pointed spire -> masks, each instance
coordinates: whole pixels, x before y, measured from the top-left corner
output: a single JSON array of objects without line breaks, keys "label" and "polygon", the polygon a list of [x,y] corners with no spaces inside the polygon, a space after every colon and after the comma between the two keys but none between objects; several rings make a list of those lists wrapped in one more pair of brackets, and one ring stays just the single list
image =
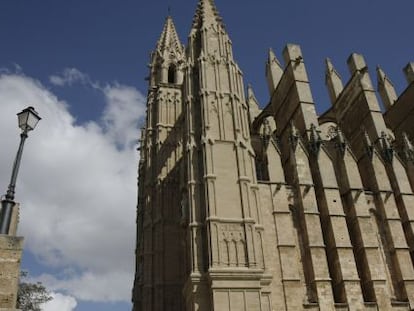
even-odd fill
[{"label": "pointed spire", "polygon": [[166,52],[179,54],[183,54],[184,50],[175,27],[172,17],[168,16],[166,19],[163,30],[157,44],[157,51],[162,54]]},{"label": "pointed spire", "polygon": [[377,68],[377,72],[378,90],[382,99],[384,105],[387,110],[391,108],[391,107],[397,99],[398,97],[392,82],[384,72],[378,65]]},{"label": "pointed spire", "polygon": [[193,19],[193,28],[201,28],[204,24],[204,26],[208,25],[217,24],[221,26],[224,30],[224,24],[215,5],[214,0],[199,0],[195,15]]},{"label": "pointed spire", "polygon": [[266,65],[266,76],[270,95],[272,95],[277,86],[278,85],[283,74],[283,69],[275,55],[274,51],[270,48],[268,54],[268,59]]},{"label": "pointed spire", "polygon": [[331,101],[333,105],[341,92],[342,92],[343,88],[343,83],[341,77],[334,67],[330,59],[326,57],[325,64],[326,62],[325,82],[328,89],[329,94]]},{"label": "pointed spire", "polygon": [[218,12],[213,0],[199,0],[196,11],[194,16],[193,23],[189,36],[188,59],[192,62],[196,61],[201,56],[200,47],[206,56],[210,58],[209,60],[213,62],[221,59],[229,61],[233,59],[232,43],[225,29],[225,26]]},{"label": "pointed spire", "polygon": [[185,62],[185,56],[184,47],[181,43],[171,16],[167,16],[163,29],[157,44],[156,50],[152,53],[151,60],[151,73],[149,78],[151,86],[153,86],[160,82],[163,83],[168,83],[181,84],[183,80],[183,65]]},{"label": "pointed spire", "polygon": [[259,103],[255,95],[252,87],[251,84],[248,84],[247,91],[247,101],[249,108],[250,118],[253,123],[253,120],[260,114],[261,110],[259,106]]},{"label": "pointed spire", "polygon": [[407,64],[403,71],[405,72],[407,82],[410,84],[413,82],[414,82],[414,62],[411,62]]},{"label": "pointed spire", "polygon": [[252,99],[256,101],[257,102],[253,89],[252,85],[249,82],[247,89],[247,97],[249,100]]}]

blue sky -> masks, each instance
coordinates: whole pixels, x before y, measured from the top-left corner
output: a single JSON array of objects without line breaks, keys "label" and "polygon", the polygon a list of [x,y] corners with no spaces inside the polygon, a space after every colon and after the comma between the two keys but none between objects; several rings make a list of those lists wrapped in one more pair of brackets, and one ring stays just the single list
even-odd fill
[{"label": "blue sky", "polygon": [[[129,296],[132,284],[135,233],[136,171],[138,157],[134,146],[144,116],[149,56],[159,37],[169,6],[181,40],[185,45],[197,0],[140,1],[136,0],[37,0],[0,1],[0,159],[0,185],[6,190],[11,165],[18,142],[15,114],[28,105],[34,105],[43,118],[37,130],[30,134],[17,187],[17,199],[22,203],[20,233],[27,239],[22,267],[29,270],[32,277],[45,283],[56,295],[56,304],[44,310],[116,311],[130,310]],[[412,0],[362,0],[233,1],[215,0],[232,40],[235,58],[244,73],[245,83],[251,83],[261,104],[265,105],[268,99],[264,68],[268,49],[272,47],[279,58],[286,42],[301,44],[318,112],[322,113],[330,104],[324,83],[324,59],[329,56],[345,81],[349,78],[346,61],[350,53],[357,52],[365,56],[375,84],[375,67],[378,63],[389,76],[400,93],[407,85],[401,70],[409,61],[414,61],[414,43],[412,39],[412,15],[414,4]]]}]

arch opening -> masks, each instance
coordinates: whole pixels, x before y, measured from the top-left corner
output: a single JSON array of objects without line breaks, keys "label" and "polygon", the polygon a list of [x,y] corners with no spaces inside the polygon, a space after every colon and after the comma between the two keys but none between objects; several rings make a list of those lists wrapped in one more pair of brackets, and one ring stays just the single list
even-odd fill
[{"label": "arch opening", "polygon": [[168,71],[168,82],[169,84],[173,84],[177,83],[177,76],[175,64],[174,66],[173,64],[169,66]]}]

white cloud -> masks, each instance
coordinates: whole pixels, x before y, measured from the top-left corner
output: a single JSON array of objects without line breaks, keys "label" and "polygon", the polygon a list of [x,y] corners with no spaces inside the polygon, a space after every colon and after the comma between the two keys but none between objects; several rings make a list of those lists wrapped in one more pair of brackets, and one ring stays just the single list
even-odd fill
[{"label": "white cloud", "polygon": [[63,86],[68,85],[70,86],[76,83],[78,83],[86,85],[96,85],[92,81],[88,75],[82,72],[76,68],[65,68],[62,73],[61,75],[53,75],[49,77],[49,81],[54,85],[59,86]]},{"label": "white cloud", "polygon": [[53,299],[50,301],[46,303],[41,306],[42,311],[74,311],[77,305],[77,302],[75,298],[71,296],[67,296],[60,293],[51,293],[51,295]]},{"label": "white cloud", "polygon": [[[80,276],[67,279],[58,279],[51,275],[42,275],[36,278],[35,281],[39,281],[47,285],[50,290],[59,290],[70,293],[78,299],[83,300],[96,302],[107,301],[117,301],[122,300],[130,302],[131,297],[132,281],[130,281],[131,277],[131,273],[128,271],[121,272],[117,269],[113,267],[107,271],[102,271],[98,274],[93,272],[85,272]],[[126,287],[128,287],[128,291],[124,292]],[[111,264],[116,265],[116,261]],[[129,282],[129,284],[125,284],[125,282]],[[121,300],[120,297],[124,297]]]},{"label": "white cloud", "polygon": [[68,112],[67,103],[61,101],[38,81],[20,74],[2,74],[0,78],[0,152],[2,159],[0,163],[0,186],[6,187],[19,137],[15,114],[29,105],[34,106],[42,118],[35,130],[30,133],[26,144],[16,190],[16,200],[21,202],[21,222],[19,226],[20,234],[25,237],[25,247],[35,255],[44,265],[56,267],[65,272],[60,275],[43,275],[39,278],[53,291],[66,293],[80,299],[96,301],[129,301],[134,271],[135,216],[137,165],[138,157],[133,143],[139,136],[139,122],[145,111],[144,97],[132,87],[115,84],[106,86],[102,91],[106,99],[106,106],[100,120],[82,125],[76,125],[73,116]]},{"label": "white cloud", "polygon": [[142,94],[132,87],[116,84],[112,86],[106,86],[103,90],[107,101],[107,105],[103,114],[103,120],[105,125],[113,140],[125,147],[133,141],[137,139],[136,120],[137,115],[143,115],[145,112],[145,105],[131,105],[131,102],[145,102],[145,99]]}]

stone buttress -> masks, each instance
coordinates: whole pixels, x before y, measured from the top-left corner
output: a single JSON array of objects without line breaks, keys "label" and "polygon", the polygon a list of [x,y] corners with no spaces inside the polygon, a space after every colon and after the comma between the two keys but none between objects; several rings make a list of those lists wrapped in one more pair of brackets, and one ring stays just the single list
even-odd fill
[{"label": "stone buttress", "polygon": [[414,311],[414,126],[414,65],[410,62],[404,70],[409,85],[399,96],[384,69],[377,67],[378,92],[386,109],[382,112],[364,58],[355,52],[347,59],[351,76],[345,84],[330,59],[326,59],[326,84],[332,106],[323,115],[317,115],[301,47],[288,43],[283,52],[283,63],[269,49],[265,71],[270,97],[267,106],[260,105],[250,84],[245,92],[242,73],[234,59],[232,43],[213,0],[199,0],[191,28],[186,49],[181,45],[171,17],[167,18],[155,51],[151,55],[146,125],[142,131],[139,167],[137,225],[136,272],[133,294],[134,311],[168,310],[173,311],[295,311],[299,310],[338,311]]}]

